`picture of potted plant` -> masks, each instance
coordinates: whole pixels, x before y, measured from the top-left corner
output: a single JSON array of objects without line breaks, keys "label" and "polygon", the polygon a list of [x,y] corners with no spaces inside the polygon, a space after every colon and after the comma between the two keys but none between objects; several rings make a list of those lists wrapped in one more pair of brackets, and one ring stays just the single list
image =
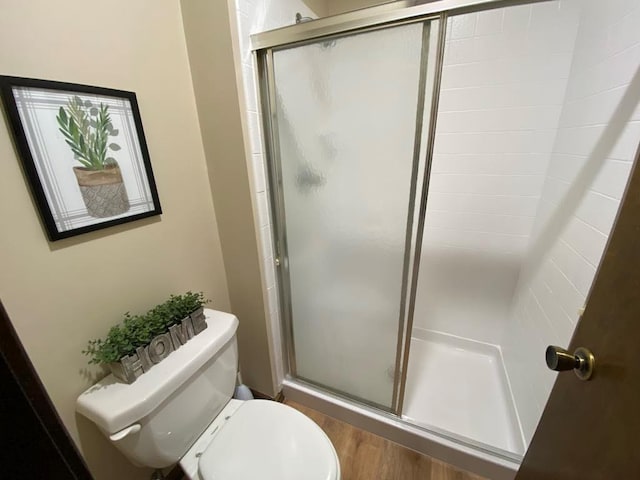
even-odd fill
[{"label": "picture of potted plant", "polygon": [[112,157],[107,156],[109,150],[117,151],[122,148],[114,142],[109,143],[109,137],[116,137],[119,132],[113,127],[107,105],[102,103],[95,107],[90,100],[83,100],[77,95],[70,98],[66,107],[60,107],[56,118],[59,128],[72,152],[75,160],[82,164],[73,168],[84,203],[90,216],[98,218],[110,217],[127,212],[130,206],[121,171],[117,161]]},{"label": "picture of potted plant", "polygon": [[143,315],[132,315],[127,312],[122,323],[111,328],[104,339],[90,340],[86,349],[82,353],[90,357],[89,364],[100,364],[108,366],[116,378],[126,383],[132,383],[141,375],[168,356],[173,351],[207,328],[204,313],[204,306],[207,302],[202,292],[196,293],[188,292],[183,295],[171,295],[167,301],[156,306]]}]

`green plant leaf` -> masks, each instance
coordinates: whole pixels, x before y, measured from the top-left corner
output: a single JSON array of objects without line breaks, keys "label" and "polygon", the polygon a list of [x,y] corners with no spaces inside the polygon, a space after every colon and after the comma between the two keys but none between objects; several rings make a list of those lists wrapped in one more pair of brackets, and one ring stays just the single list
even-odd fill
[{"label": "green plant leaf", "polygon": [[198,308],[207,303],[202,292],[198,293],[187,292],[183,295],[171,295],[169,299],[163,303],[156,306],[143,315],[131,315],[129,312],[125,313],[123,322],[110,328],[105,339],[90,340],[82,353],[90,357],[89,364],[99,364],[115,362],[124,356],[135,352],[136,347],[148,344],[155,336],[168,331],[169,326],[177,323]]},{"label": "green plant leaf", "polygon": [[118,144],[114,143],[110,143],[112,144],[109,144],[109,148],[114,151],[118,151],[122,149],[121,148]]},{"label": "green plant leaf", "polygon": [[69,126],[68,128],[71,135],[75,138],[79,133],[76,123],[73,119],[74,118],[69,118]]}]

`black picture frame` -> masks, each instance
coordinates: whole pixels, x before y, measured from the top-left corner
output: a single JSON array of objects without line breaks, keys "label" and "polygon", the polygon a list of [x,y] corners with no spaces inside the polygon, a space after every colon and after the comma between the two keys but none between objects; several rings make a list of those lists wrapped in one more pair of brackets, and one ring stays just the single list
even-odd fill
[{"label": "black picture frame", "polygon": [[0,75],[0,94],[23,168],[49,240],[55,241],[156,215],[162,213],[135,92],[63,82]]}]

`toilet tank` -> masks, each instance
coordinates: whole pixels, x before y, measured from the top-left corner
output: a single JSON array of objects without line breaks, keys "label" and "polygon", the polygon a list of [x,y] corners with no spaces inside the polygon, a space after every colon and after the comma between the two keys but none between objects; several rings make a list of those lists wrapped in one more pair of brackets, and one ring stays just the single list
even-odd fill
[{"label": "toilet tank", "polygon": [[157,468],[164,468],[177,462],[230,400],[234,391],[238,360],[236,333],[238,321],[234,315],[205,308],[207,328],[141,376],[133,384],[124,384],[109,375],[79,396],[76,406],[77,411],[94,422],[116,447],[136,465]]}]

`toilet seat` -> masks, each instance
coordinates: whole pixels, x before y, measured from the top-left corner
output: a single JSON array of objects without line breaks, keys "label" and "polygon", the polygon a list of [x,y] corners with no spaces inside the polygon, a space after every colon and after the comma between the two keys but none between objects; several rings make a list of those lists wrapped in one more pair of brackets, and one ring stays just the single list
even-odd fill
[{"label": "toilet seat", "polygon": [[306,416],[292,408],[277,402],[262,400],[250,400],[243,403],[220,429],[200,456],[198,464],[199,475],[204,480],[253,480],[257,478],[264,480],[340,480],[339,462],[332,444],[322,429]]}]

